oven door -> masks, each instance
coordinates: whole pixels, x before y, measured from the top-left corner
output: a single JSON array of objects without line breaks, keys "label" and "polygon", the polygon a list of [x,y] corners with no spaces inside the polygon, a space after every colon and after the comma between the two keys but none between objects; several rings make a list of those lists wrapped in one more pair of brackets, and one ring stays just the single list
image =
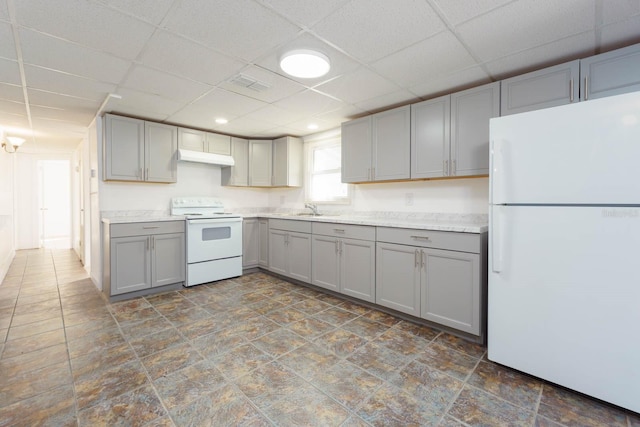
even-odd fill
[{"label": "oven door", "polygon": [[235,257],[242,255],[242,218],[237,218],[192,219],[188,219],[187,236],[187,263],[194,263],[219,259]]}]

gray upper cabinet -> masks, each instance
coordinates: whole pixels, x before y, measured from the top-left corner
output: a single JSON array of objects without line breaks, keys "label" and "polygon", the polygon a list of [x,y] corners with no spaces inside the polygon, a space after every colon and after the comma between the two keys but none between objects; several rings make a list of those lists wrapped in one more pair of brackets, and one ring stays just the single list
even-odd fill
[{"label": "gray upper cabinet", "polygon": [[219,134],[208,132],[207,131],[205,139],[205,151],[211,153],[225,155],[231,155],[231,136]]},{"label": "gray upper cabinet", "polygon": [[576,60],[506,79],[501,81],[501,116],[557,106],[579,101],[580,60]]},{"label": "gray upper cabinet", "polygon": [[410,106],[404,106],[351,121],[342,124],[342,182],[351,182],[384,181],[406,179],[410,178],[410,123],[411,117]]},{"label": "gray upper cabinet", "polygon": [[222,168],[221,176],[222,178],[222,185],[231,186],[247,186],[249,174],[248,172],[249,162],[249,140],[233,137],[231,139],[231,155],[235,162],[234,166]]},{"label": "gray upper cabinet", "polygon": [[179,148],[184,149],[201,152],[205,151],[205,132],[197,130],[179,127],[178,130],[178,142]]},{"label": "gray upper cabinet", "polygon": [[640,44],[627,47],[587,58],[581,60],[580,64],[581,80],[581,96],[583,100],[593,99],[625,93],[636,91],[640,90]]},{"label": "gray upper cabinet", "polygon": [[272,185],[272,140],[249,140],[249,186],[264,187],[268,187]]},{"label": "gray upper cabinet", "polygon": [[450,136],[450,94],[438,98],[411,105],[411,178],[426,178],[441,177],[445,175],[445,171],[449,158]]},{"label": "gray upper cabinet", "polygon": [[111,180],[159,182],[166,183],[176,182],[177,178],[177,128],[173,126],[107,114],[105,119],[104,164],[104,180]]},{"label": "gray upper cabinet", "polygon": [[151,122],[145,122],[145,180],[152,182],[164,182],[171,183],[177,181],[177,159],[176,155],[177,145],[177,127]]},{"label": "gray upper cabinet", "polygon": [[303,178],[303,144],[301,139],[288,136],[274,140],[272,146],[273,153],[272,172],[273,173],[272,186],[282,187],[286,186],[291,187],[298,187],[302,186]]},{"label": "gray upper cabinet", "polygon": [[465,176],[484,175],[489,173],[489,123],[491,118],[499,116],[500,90],[500,82],[496,82],[456,93],[451,95],[451,141],[449,171],[448,176]]}]

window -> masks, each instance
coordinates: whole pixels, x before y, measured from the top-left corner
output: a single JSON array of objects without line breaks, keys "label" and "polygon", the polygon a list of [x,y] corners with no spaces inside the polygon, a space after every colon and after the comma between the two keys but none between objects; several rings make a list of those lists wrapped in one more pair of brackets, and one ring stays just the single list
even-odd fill
[{"label": "window", "polygon": [[341,183],[341,145],[340,134],[334,133],[323,137],[315,138],[312,141],[305,144],[306,150],[307,165],[306,188],[306,201],[316,203],[342,203],[346,204],[350,203],[350,196],[349,185]]}]

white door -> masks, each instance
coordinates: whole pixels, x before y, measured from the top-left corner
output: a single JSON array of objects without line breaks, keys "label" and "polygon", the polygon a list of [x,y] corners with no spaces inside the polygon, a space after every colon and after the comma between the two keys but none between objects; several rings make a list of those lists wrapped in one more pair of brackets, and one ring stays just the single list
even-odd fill
[{"label": "white door", "polygon": [[489,266],[488,339],[489,359],[635,411],[640,411],[640,366],[638,362],[640,327],[640,270],[638,266],[638,247],[640,243],[640,208],[574,207],[527,207],[493,206],[491,212],[491,230]]},{"label": "white door", "polygon": [[40,236],[40,247],[48,248],[63,249],[71,248],[71,203],[70,160],[38,160],[40,220],[39,224]]}]

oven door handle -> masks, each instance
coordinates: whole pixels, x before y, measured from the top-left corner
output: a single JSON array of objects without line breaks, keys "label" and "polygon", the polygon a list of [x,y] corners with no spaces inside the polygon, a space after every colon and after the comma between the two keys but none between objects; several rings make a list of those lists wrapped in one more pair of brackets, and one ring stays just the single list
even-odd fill
[{"label": "oven door handle", "polygon": [[239,218],[222,218],[200,219],[189,219],[186,221],[190,224],[222,224],[229,223],[242,222],[244,218],[240,217],[237,217]]}]

